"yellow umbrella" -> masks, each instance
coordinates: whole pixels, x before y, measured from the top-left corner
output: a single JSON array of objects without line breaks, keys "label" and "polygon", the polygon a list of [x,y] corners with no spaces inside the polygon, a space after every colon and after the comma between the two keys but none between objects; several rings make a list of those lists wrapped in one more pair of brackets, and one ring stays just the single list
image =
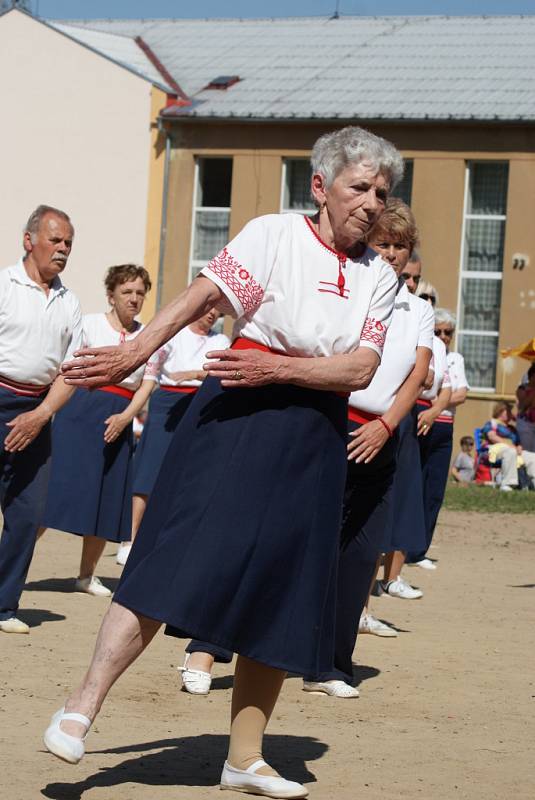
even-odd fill
[{"label": "yellow umbrella", "polygon": [[516,348],[501,350],[501,354],[503,358],[514,356],[533,362],[535,361],[535,337],[526,343]]}]

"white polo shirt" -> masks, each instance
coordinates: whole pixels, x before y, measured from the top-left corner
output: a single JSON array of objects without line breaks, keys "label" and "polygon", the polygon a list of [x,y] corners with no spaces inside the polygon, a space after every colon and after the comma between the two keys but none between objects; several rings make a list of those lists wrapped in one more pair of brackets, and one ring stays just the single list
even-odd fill
[{"label": "white polo shirt", "polygon": [[62,362],[73,357],[73,352],[82,346],[82,317],[80,305],[76,296],[63,285],[59,277],[54,278],[48,296],[42,288],[29,277],[21,259],[16,265],[0,270],[0,375],[12,381],[39,386],[49,385],[56,377]]},{"label": "white polo shirt", "polygon": [[201,381],[196,379],[181,381],[175,381],[169,376],[173,373],[194,370],[201,370],[206,360],[206,352],[227,349],[230,345],[230,341],[226,335],[211,331],[206,335],[196,333],[188,326],[177,333],[158,351],[159,367],[157,374],[147,374],[145,378],[159,381],[161,386],[189,386],[196,387],[201,385]]},{"label": "white polo shirt", "polygon": [[247,338],[273,349],[295,356],[327,356],[352,352],[360,346],[372,348],[381,357],[386,333],[392,313],[397,284],[395,272],[373,250],[367,249],[361,259],[351,260],[323,243],[305,216],[291,213],[265,216],[254,219],[202,270],[203,274],[217,284],[230,302],[237,318],[232,335]]},{"label": "white polo shirt", "polygon": [[437,397],[442,388],[449,388],[451,384],[448,371],[446,347],[439,337],[433,336],[433,359],[431,367],[434,371],[434,378],[432,388],[423,391],[420,395],[421,398],[431,401]]},{"label": "white polo shirt", "polygon": [[[451,385],[452,392],[462,388],[470,389],[466,376],[464,358],[459,352],[449,352],[447,355],[447,367]],[[454,417],[456,410],[456,406],[450,406],[441,413],[441,416]]]},{"label": "white polo shirt", "polygon": [[[132,340],[140,333],[144,326],[140,323],[135,331],[130,333],[126,331],[117,331],[108,320],[105,313],[84,314],[83,321],[83,334],[84,346],[92,348],[119,345],[126,341]],[[131,391],[136,392],[145,376],[144,374],[147,369],[147,377],[157,374],[158,366],[158,353],[154,353],[150,358],[146,365],[144,364],[139,367],[118,385]]]},{"label": "white polo shirt", "polygon": [[381,362],[370,384],[366,389],[352,392],[349,399],[350,406],[369,413],[381,415],[387,412],[392,405],[401,386],[416,364],[416,348],[425,347],[432,351],[434,334],[434,312],[430,304],[411,294],[402,278],[396,296],[391,323],[387,334]]}]

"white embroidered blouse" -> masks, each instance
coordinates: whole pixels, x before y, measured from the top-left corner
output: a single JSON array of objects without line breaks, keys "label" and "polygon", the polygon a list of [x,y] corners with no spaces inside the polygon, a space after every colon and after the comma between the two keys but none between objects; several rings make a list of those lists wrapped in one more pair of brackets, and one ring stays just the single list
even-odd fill
[{"label": "white embroidered blouse", "polygon": [[289,213],[255,218],[202,270],[203,274],[219,286],[233,307],[236,317],[233,335],[247,338],[273,349],[295,356],[327,356],[352,352],[359,347],[370,347],[381,357],[387,329],[391,319],[397,285],[396,273],[372,250],[368,248],[360,259],[350,259],[324,244],[306,216]]}]

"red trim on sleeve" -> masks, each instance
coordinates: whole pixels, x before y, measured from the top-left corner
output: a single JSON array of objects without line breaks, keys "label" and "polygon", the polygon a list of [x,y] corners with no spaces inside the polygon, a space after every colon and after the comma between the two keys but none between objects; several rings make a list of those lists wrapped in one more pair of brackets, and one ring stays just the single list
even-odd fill
[{"label": "red trim on sleeve", "polygon": [[208,263],[207,268],[220,278],[237,298],[240,302],[243,308],[246,313],[254,310],[261,302],[264,294],[264,290],[247,269],[238,262],[228,251],[226,247]]}]

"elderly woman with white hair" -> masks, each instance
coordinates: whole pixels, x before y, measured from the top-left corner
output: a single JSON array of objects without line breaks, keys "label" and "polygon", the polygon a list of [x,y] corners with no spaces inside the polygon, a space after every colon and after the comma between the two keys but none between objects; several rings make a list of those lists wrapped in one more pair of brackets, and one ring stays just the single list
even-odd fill
[{"label": "elderly woman with white hair", "polygon": [[362,129],[350,127],[320,137],[313,148],[311,190],[319,212],[311,219],[297,214],[269,215],[252,220],[209,264],[183,293],[162,310],[136,339],[120,348],[86,349],[63,370],[67,381],[92,387],[121,379],[185,326],[213,306],[236,317],[232,349],[211,353],[207,377],[176,430],[113,602],[103,622],[88,673],[46,730],[45,745],[57,756],[75,764],[84,755],[84,739],[112,684],[149,644],[163,622],[182,635],[218,644],[238,653],[232,703],[230,745],[220,787],[272,797],[299,798],[309,794],[304,786],[280,777],[262,758],[263,734],[288,670],[304,674],[333,667],[333,636],[318,636],[319,629],[334,629],[336,572],[340,520],[346,469],[347,393],[368,386],[379,364],[397,287],[395,272],[363,242],[404,169],[401,157],[393,145]]}]

